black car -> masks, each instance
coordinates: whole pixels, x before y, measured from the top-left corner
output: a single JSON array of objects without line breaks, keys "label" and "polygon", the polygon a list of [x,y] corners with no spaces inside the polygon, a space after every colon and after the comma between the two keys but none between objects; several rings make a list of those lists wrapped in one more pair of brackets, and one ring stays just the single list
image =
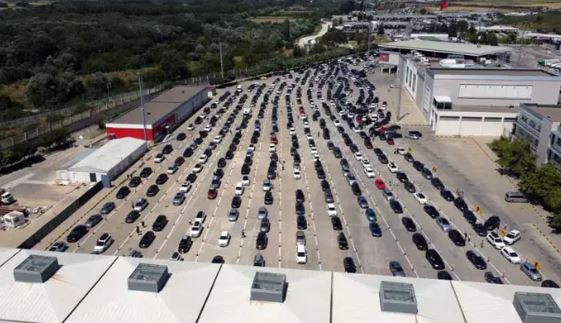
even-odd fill
[{"label": "black car", "polygon": [[114,202],[106,202],[102,207],[100,210],[100,214],[105,215],[109,214],[110,213],[114,210],[116,206]]},{"label": "black car", "polygon": [[402,217],[401,221],[407,231],[411,232],[415,232],[417,230],[416,226],[414,222],[411,218],[407,217]]},{"label": "black car", "polygon": [[437,177],[433,177],[431,181],[431,183],[437,190],[442,191],[445,187],[441,180]]},{"label": "black car", "polygon": [[142,248],[147,248],[152,244],[156,237],[153,231],[147,231],[142,237],[139,243],[139,247]]},{"label": "black car", "polygon": [[386,155],[379,155],[378,158],[379,162],[383,164],[388,164],[389,162],[389,161]]},{"label": "black car", "polygon": [[185,149],[183,153],[183,157],[187,158],[192,156],[194,152],[192,148],[190,147],[189,147]]},{"label": "black car", "polygon": [[247,164],[243,164],[241,170],[241,174],[244,175],[248,175],[250,173],[251,169],[251,167]]},{"label": "black car", "polygon": [[404,155],[404,159],[409,162],[412,163],[415,161],[411,153],[407,153],[405,154]]},{"label": "black car", "polygon": [[500,218],[497,216],[491,216],[486,220],[484,224],[485,228],[489,231],[492,231],[498,228],[500,224]]},{"label": "black car", "polygon": [[261,267],[265,267],[266,264],[265,261],[264,257],[260,254],[256,254],[254,258],[254,266]]},{"label": "black car", "polygon": [[307,221],[304,215],[298,215],[296,220],[297,224],[297,228],[300,230],[304,230],[307,229]]},{"label": "black car", "polygon": [[474,213],[470,210],[468,209],[466,209],[462,212],[464,217],[467,221],[469,223],[473,225],[477,220],[477,218]]},{"label": "black car", "polygon": [[347,250],[348,248],[348,242],[346,237],[344,233],[342,232],[340,232],[337,237],[338,245],[339,249],[342,250]]},{"label": "black car", "polygon": [[461,211],[468,208],[468,207],[465,201],[462,197],[457,197],[454,201],[454,205]]},{"label": "black car", "polygon": [[301,215],[305,214],[305,207],[303,203],[301,202],[296,202],[295,207],[295,211],[297,215]]},{"label": "black car", "polygon": [[352,191],[355,196],[359,196],[362,195],[362,192],[357,182],[353,182],[351,186]]},{"label": "black car", "polygon": [[217,163],[217,166],[220,168],[224,168],[226,165],[226,159],[224,158],[220,158]]},{"label": "black car", "polygon": [[161,185],[165,183],[168,179],[168,176],[167,175],[162,173],[163,174],[158,175],[157,179],[156,180],[156,184]]},{"label": "black car", "polygon": [[373,237],[380,237],[382,236],[382,232],[380,227],[378,223],[376,222],[370,222],[369,225],[369,229]]},{"label": "black car", "polygon": [[425,204],[423,207],[424,211],[432,218],[434,219],[440,216],[440,214],[438,210],[432,205],[428,204]]},{"label": "black car", "polygon": [[414,233],[412,237],[413,242],[417,248],[419,250],[424,251],[428,249],[428,244],[424,236],[420,233]]},{"label": "black car", "polygon": [[146,167],[144,168],[143,168],[139,175],[141,176],[139,177],[145,178],[152,174],[152,169],[150,167]]},{"label": "black car", "polygon": [[450,190],[444,189],[442,189],[440,194],[445,200],[451,202],[455,200],[455,198],[453,194]]},{"label": "black car", "polygon": [[220,180],[223,177],[224,173],[223,169],[219,168],[218,169],[217,168],[213,174],[215,176],[219,178]]},{"label": "black car", "polygon": [[422,162],[418,161],[414,161],[413,163],[413,167],[418,171],[421,172],[424,168],[424,164]]},{"label": "black car", "polygon": [[264,232],[259,232],[256,239],[256,249],[261,250],[266,249],[268,241],[268,238],[266,233]]},{"label": "black car", "polygon": [[458,230],[454,229],[451,230],[447,232],[449,237],[456,246],[460,246],[461,247],[465,246],[466,241],[465,241],[464,237]]},{"label": "black car", "polygon": [[404,188],[410,193],[414,193],[416,192],[416,188],[415,187],[411,182],[407,181],[405,182],[404,183]]},{"label": "black car", "polygon": [[434,269],[439,270],[443,270],[445,267],[444,263],[441,257],[438,252],[434,249],[429,249],[428,251],[427,249],[425,256],[428,261]]},{"label": "black car", "polygon": [[183,141],[186,137],[185,133],[181,133],[183,132],[179,133],[176,137],[177,140],[179,141]]},{"label": "black car", "polygon": [[232,208],[236,209],[240,207],[241,203],[241,198],[238,196],[234,196],[231,202],[231,208]]},{"label": "black car", "polygon": [[136,210],[131,210],[126,217],[125,220],[126,223],[132,223],[136,221],[139,217],[140,216],[140,212]]},{"label": "black car", "polygon": [[541,287],[554,288],[560,288],[560,286],[555,282],[551,280],[545,280],[541,283]]},{"label": "black car", "polygon": [[424,167],[421,171],[422,176],[426,178],[424,179],[431,180],[433,179],[433,176],[431,170],[430,170],[426,167]]},{"label": "black car", "polygon": [[153,231],[154,231],[158,232],[163,230],[166,225],[167,225],[168,221],[167,217],[164,215],[159,215],[154,222],[152,226]]},{"label": "black car", "polygon": [[466,256],[468,259],[477,269],[484,270],[487,268],[487,265],[485,261],[480,255],[476,253],[472,250],[469,250],[466,252]]},{"label": "black car", "polygon": [[498,284],[504,284],[502,280],[499,276],[494,273],[490,271],[486,271],[484,275],[485,280],[487,283]]},{"label": "black car", "polygon": [[403,209],[400,203],[395,199],[391,199],[389,202],[390,206],[394,212],[394,213],[399,214],[403,213]]},{"label": "black car", "polygon": [[212,263],[220,264],[224,264],[225,262],[224,258],[222,256],[218,255],[214,257],[213,258],[211,262]]},{"label": "black car", "polygon": [[190,173],[186,178],[186,181],[192,183],[194,183],[197,178],[197,177],[196,173],[192,173],[194,172]]},{"label": "black car", "polygon": [[408,182],[408,179],[407,174],[406,174],[403,172],[397,172],[396,175],[397,179],[401,182],[403,183]]},{"label": "black car", "polygon": [[296,196],[296,201],[299,202],[303,202],[305,201],[305,197],[303,191],[301,189],[297,189],[295,194]]},{"label": "black car", "polygon": [[478,235],[479,236],[483,237],[487,236],[487,230],[483,223],[477,222],[475,222],[472,226],[474,230]]},{"label": "black car", "polygon": [[349,257],[345,257],[343,261],[345,272],[350,273],[356,273],[356,266],[354,262],[353,258]]},{"label": "black car", "polygon": [[265,205],[269,205],[273,204],[274,200],[273,195],[271,191],[266,191],[264,197],[264,203]]},{"label": "black car", "polygon": [[130,192],[130,190],[128,186],[123,186],[117,191],[116,198],[119,199],[124,199]]},{"label": "black car", "polygon": [[163,147],[162,152],[164,154],[170,154],[173,150],[173,148],[171,144],[167,144]]},{"label": "black car", "polygon": [[139,186],[141,182],[141,177],[137,176],[133,176],[135,177],[132,177],[128,184],[129,187],[133,188]]},{"label": "black car", "polygon": [[321,183],[322,191],[324,192],[330,189],[330,187],[329,183],[325,180],[321,180],[320,185]]},{"label": "black car", "polygon": [[270,230],[270,220],[266,217],[267,218],[263,218],[260,223],[260,227],[259,228],[260,232],[269,232]]},{"label": "black car", "polygon": [[337,216],[332,216],[331,218],[331,222],[333,230],[337,231],[341,231],[342,229],[342,223],[339,217]]},{"label": "black car", "polygon": [[178,167],[182,165],[185,161],[185,159],[184,158],[179,156],[179,157],[176,158],[174,162],[174,165]]},{"label": "black car", "polygon": [[437,272],[437,279],[442,280],[453,280],[452,276],[446,271],[444,270]]},{"label": "black car", "polygon": [[178,247],[178,252],[183,253],[187,253],[190,249],[193,243],[192,239],[190,236],[186,235],[180,241]]},{"label": "black car", "polygon": [[88,233],[88,229],[86,226],[82,225],[77,225],[79,226],[74,227],[68,235],[66,240],[69,243],[77,242],[78,241]]},{"label": "black car", "polygon": [[159,191],[159,189],[158,185],[152,184],[148,189],[146,194],[148,197],[152,197],[156,195]]}]

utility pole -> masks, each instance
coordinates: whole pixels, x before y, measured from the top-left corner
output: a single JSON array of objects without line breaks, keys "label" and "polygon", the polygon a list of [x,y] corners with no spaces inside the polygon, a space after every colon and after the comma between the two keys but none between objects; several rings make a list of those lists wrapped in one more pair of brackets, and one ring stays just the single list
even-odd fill
[{"label": "utility pole", "polygon": [[369,56],[370,52],[371,34],[372,24],[370,20],[368,23],[368,30],[367,47],[367,52]]},{"label": "utility pole", "polygon": [[140,95],[141,109],[143,128],[143,132],[144,140],[148,148],[147,136],[146,127],[146,119],[144,106],[143,89],[142,77],[139,73],[139,85]]},{"label": "utility pole", "polygon": [[220,55],[221,72],[221,77],[223,81],[224,78],[224,72],[223,63],[222,46],[222,42],[219,43]]},{"label": "utility pole", "polygon": [[108,108],[109,98],[109,94],[111,86],[111,82],[109,78],[108,77],[106,84],[107,89],[106,106],[106,111]]},{"label": "utility pole", "polygon": [[396,121],[399,121],[400,115],[401,105],[402,87],[402,82],[403,76],[402,78],[400,74],[399,76],[399,66],[396,74],[399,79],[399,85],[397,89],[398,91],[397,111],[396,114]]}]

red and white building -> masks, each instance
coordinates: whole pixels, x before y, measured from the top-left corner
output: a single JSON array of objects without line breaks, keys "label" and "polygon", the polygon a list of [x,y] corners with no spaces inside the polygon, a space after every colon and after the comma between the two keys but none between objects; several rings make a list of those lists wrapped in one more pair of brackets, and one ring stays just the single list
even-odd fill
[{"label": "red and white building", "polygon": [[183,122],[201,108],[205,103],[209,101],[209,94],[210,88],[206,86],[177,86],[164,92],[148,102],[144,104],[144,124],[143,121],[142,110],[140,106],[130,111],[126,114],[110,122],[106,123],[106,133],[109,138],[118,138],[129,137],[141,139],[145,139],[151,141],[157,140],[162,138],[167,134],[169,129],[173,129]]}]

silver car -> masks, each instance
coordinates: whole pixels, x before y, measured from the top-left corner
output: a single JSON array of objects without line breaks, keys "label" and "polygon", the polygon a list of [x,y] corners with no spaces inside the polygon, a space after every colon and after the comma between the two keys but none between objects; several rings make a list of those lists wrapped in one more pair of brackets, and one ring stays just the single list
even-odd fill
[{"label": "silver car", "polygon": [[259,208],[258,213],[258,219],[261,220],[267,217],[268,215],[268,211],[266,207],[263,206]]},{"label": "silver car", "polygon": [[173,205],[178,206],[182,204],[184,202],[185,198],[185,197],[184,193],[180,192],[178,192],[174,197],[173,201]]},{"label": "silver car", "polygon": [[453,228],[449,221],[446,218],[442,217],[438,217],[436,220],[436,222],[443,231],[447,232],[451,230]]},{"label": "silver car", "polygon": [[234,222],[237,221],[238,217],[239,217],[239,213],[238,209],[230,209],[229,213],[228,214],[228,219],[230,222]]},{"label": "silver car", "polygon": [[536,281],[541,281],[543,278],[541,274],[534,265],[527,261],[521,263],[520,268],[531,280]]}]

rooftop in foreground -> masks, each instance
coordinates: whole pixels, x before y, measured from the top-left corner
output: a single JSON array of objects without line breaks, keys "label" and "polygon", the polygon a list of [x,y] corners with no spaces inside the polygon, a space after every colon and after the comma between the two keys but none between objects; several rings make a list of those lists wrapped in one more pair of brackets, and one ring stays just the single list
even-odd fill
[{"label": "rooftop in foreground", "polygon": [[[317,271],[173,261],[72,253],[59,253],[30,250],[0,249],[0,321],[53,322],[208,322],[319,322],[345,323],[350,322],[452,322],[524,322],[521,312],[526,311],[532,315],[544,315],[551,323],[560,317],[561,289],[508,285],[494,285],[479,283]],[[257,272],[279,274],[286,279],[286,296],[280,301],[252,300],[250,295]],[[18,279],[14,269],[28,260],[31,255],[55,257],[59,265],[54,273],[42,282],[30,282]],[[131,285],[131,279],[155,284],[162,272],[166,275],[155,290],[136,288]],[[538,302],[544,306],[533,305]]]},{"label": "rooftop in foreground", "polygon": [[467,43],[436,41],[414,39],[412,40],[399,41],[380,44],[379,48],[386,49],[384,48],[407,50],[416,50],[441,53],[450,54],[457,54],[476,57],[490,55],[495,55],[511,51],[511,49],[507,47],[498,46],[478,45]]}]

